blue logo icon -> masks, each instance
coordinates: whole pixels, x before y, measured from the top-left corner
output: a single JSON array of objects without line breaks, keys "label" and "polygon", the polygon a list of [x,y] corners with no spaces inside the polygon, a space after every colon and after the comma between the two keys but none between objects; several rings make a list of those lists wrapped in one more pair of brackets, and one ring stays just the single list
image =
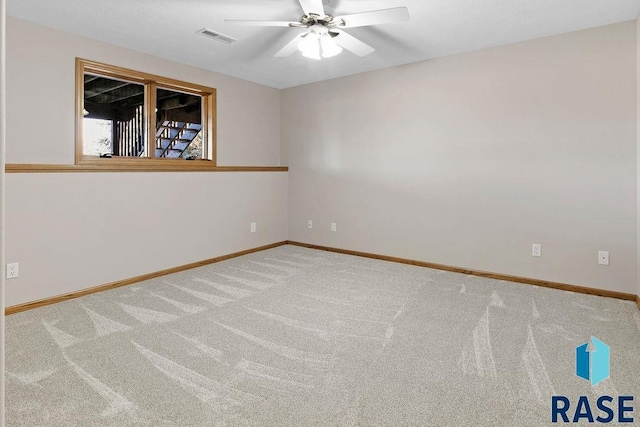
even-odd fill
[{"label": "blue logo icon", "polygon": [[591,339],[592,347],[589,342],[582,344],[576,348],[576,375],[581,378],[590,381],[593,387],[609,377],[610,373],[610,347],[606,344],[592,336]]}]

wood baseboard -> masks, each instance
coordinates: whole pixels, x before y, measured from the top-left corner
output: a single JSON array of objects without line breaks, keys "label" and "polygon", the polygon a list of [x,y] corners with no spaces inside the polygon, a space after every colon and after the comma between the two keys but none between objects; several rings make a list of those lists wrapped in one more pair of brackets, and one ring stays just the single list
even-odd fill
[{"label": "wood baseboard", "polygon": [[458,273],[493,279],[521,283],[579,293],[633,301],[636,300],[640,309],[640,297],[633,294],[587,287],[543,280],[522,277],[457,267],[453,266],[420,261],[350,250],[329,247],[292,241],[286,241],[289,244],[314,249],[357,256],[387,261],[448,271]]},{"label": "wood baseboard", "polygon": [[214,263],[288,244],[302,247],[387,261],[436,269],[494,279],[521,283],[592,295],[635,301],[640,309],[640,296],[619,292],[542,280],[475,270],[439,264],[375,254],[291,241],[284,241],[275,243],[176,267],[134,277],[69,293],[5,308],[5,316],[81,297],[87,295],[120,287]]},{"label": "wood baseboard", "polygon": [[5,315],[13,314],[48,305],[81,297],[87,295],[136,283],[147,280],[171,274],[214,263],[280,246],[287,244],[285,241],[275,243],[242,251],[205,260],[175,267],[114,282],[85,289],[35,301],[12,306],[5,308]]}]

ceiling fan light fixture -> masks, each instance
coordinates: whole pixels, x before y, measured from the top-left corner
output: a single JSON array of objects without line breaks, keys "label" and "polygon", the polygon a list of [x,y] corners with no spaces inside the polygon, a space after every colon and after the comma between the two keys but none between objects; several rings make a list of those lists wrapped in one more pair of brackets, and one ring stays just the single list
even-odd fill
[{"label": "ceiling fan light fixture", "polygon": [[334,57],[342,52],[342,48],[334,41],[332,37],[327,34],[320,39],[320,43],[322,50],[322,57],[327,58]]},{"label": "ceiling fan light fixture", "polygon": [[298,45],[298,48],[304,57],[317,60],[321,60],[321,50],[320,41],[317,35],[310,32],[307,36],[302,38]]},{"label": "ceiling fan light fixture", "polygon": [[342,52],[342,48],[334,41],[327,28],[321,25],[314,25],[309,28],[309,32],[304,36],[303,36],[298,45],[298,48],[305,57],[318,60],[322,58],[329,58],[337,55]]}]

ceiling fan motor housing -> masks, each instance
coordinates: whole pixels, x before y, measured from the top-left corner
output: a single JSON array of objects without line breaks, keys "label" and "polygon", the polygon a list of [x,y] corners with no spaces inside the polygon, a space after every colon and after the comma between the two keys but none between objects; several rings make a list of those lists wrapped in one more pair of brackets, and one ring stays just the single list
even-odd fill
[{"label": "ceiling fan motor housing", "polygon": [[318,23],[318,24],[311,25],[308,29],[309,33],[316,35],[321,36],[328,33],[329,29],[325,26],[322,24]]},{"label": "ceiling fan motor housing", "polygon": [[315,14],[308,14],[310,15],[305,15],[301,18],[300,22],[303,26],[310,27],[317,25],[320,25],[327,28],[332,28],[338,26],[340,23],[333,21],[334,17],[330,15],[326,15],[322,16]]}]

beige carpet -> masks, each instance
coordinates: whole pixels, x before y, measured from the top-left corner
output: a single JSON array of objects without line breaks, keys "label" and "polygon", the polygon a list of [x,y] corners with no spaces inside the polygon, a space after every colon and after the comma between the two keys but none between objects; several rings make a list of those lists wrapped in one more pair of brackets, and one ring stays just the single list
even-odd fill
[{"label": "beige carpet", "polygon": [[[7,426],[191,426],[240,425],[272,426],[329,425],[538,426],[550,424],[550,401],[553,394],[594,397],[603,394],[640,396],[640,313],[632,302],[589,296],[289,246],[285,246],[8,317],[6,323]],[[574,374],[574,349],[594,335],[611,347],[611,378],[594,387]]]}]

